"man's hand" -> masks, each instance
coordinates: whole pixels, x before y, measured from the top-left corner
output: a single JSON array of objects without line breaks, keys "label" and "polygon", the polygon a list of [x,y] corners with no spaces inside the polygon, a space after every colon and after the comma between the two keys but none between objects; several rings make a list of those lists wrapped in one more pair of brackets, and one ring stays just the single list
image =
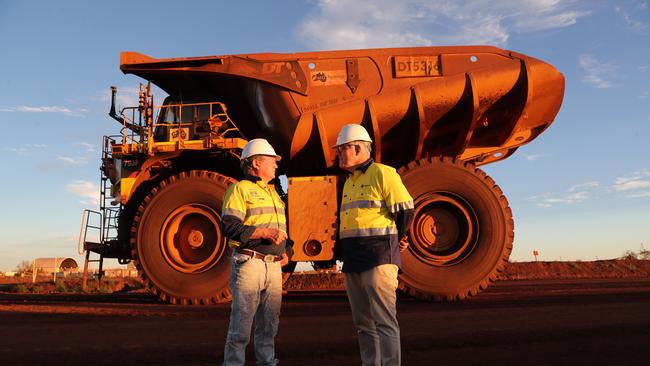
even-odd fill
[{"label": "man's hand", "polygon": [[266,239],[270,241],[274,244],[279,245],[289,237],[286,232],[282,230],[275,228],[263,228],[257,227],[253,233],[250,237],[250,239]]},{"label": "man's hand", "polygon": [[286,253],[283,253],[282,255],[282,259],[280,261],[281,266],[283,267],[288,264],[289,260],[289,259]]},{"label": "man's hand", "polygon": [[264,237],[269,240],[274,244],[276,245],[280,245],[283,241],[287,239],[288,237],[287,233],[281,230],[274,228],[266,228],[265,231],[266,231]]},{"label": "man's hand", "polygon": [[409,240],[408,236],[405,236],[400,240],[399,245],[399,251],[402,252],[403,252],[408,248],[409,244]]}]

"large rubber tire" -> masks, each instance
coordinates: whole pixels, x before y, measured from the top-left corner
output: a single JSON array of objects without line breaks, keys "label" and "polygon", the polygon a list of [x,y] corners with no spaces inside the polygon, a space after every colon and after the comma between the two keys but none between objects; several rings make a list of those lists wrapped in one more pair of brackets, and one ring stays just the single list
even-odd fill
[{"label": "large rubber tire", "polygon": [[454,301],[477,294],[495,280],[508,261],[514,237],[514,224],[508,202],[501,190],[487,174],[473,165],[450,158],[435,157],[412,162],[399,170],[402,180],[414,199],[415,215],[410,233],[411,246],[402,254],[403,272],[400,276],[400,290],[421,299]]},{"label": "large rubber tire", "polygon": [[226,241],[220,227],[221,220],[220,213],[224,194],[227,188],[234,180],[214,172],[196,170],[185,172],[167,178],[149,192],[145,197],[135,213],[131,230],[131,254],[141,277],[149,289],[164,301],[179,304],[201,304],[222,303],[230,301],[231,297],[229,286],[230,264]]}]

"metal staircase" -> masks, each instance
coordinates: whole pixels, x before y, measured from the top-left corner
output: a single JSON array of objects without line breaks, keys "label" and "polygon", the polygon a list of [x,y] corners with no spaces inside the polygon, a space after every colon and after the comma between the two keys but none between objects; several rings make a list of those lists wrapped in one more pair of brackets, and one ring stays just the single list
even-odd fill
[{"label": "metal staircase", "polygon": [[[118,242],[118,221],[122,206],[119,202],[114,202],[110,191],[111,187],[111,182],[104,169],[100,169],[100,190],[99,211],[84,209],[82,216],[82,220],[78,242],[78,251],[80,255],[85,255],[82,288],[85,290],[87,286],[88,266],[90,262],[95,262],[99,263],[97,287],[99,289],[103,273],[103,261],[106,256],[110,257],[111,247],[115,247]],[[106,163],[111,160],[111,146],[115,141],[115,137],[111,136],[104,136],[102,145],[102,162]],[[91,258],[91,252],[98,254],[99,257],[95,259]],[[119,260],[120,264],[126,264],[128,261]]]}]

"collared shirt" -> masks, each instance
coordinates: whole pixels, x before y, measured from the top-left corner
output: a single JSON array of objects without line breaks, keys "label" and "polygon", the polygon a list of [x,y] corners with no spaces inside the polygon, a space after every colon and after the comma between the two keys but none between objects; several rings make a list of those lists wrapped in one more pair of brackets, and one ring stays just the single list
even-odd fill
[{"label": "collared shirt", "polygon": [[370,159],[352,172],[344,183],[339,214],[339,243],[343,248],[343,272],[362,272],[382,264],[395,264],[401,267],[401,257],[399,251],[399,239],[404,237],[408,232],[413,216],[413,201],[396,170],[389,166],[377,163]]},{"label": "collared shirt", "polygon": [[285,205],[273,186],[255,176],[246,176],[244,179],[230,186],[225,194],[222,210],[222,230],[229,239],[228,243],[231,248],[251,249],[264,254],[279,255],[286,252],[286,240],[279,245],[275,245],[271,241],[264,239],[249,239],[256,228],[275,228],[287,232]]}]

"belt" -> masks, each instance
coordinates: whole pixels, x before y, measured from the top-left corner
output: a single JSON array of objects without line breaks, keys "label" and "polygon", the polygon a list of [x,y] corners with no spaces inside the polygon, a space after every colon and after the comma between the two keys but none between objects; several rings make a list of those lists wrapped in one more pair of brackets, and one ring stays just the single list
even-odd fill
[{"label": "belt", "polygon": [[236,252],[241,254],[250,256],[250,257],[262,260],[265,262],[269,263],[276,262],[282,260],[282,256],[280,255],[277,256],[272,254],[264,254],[248,249],[241,249]]}]

